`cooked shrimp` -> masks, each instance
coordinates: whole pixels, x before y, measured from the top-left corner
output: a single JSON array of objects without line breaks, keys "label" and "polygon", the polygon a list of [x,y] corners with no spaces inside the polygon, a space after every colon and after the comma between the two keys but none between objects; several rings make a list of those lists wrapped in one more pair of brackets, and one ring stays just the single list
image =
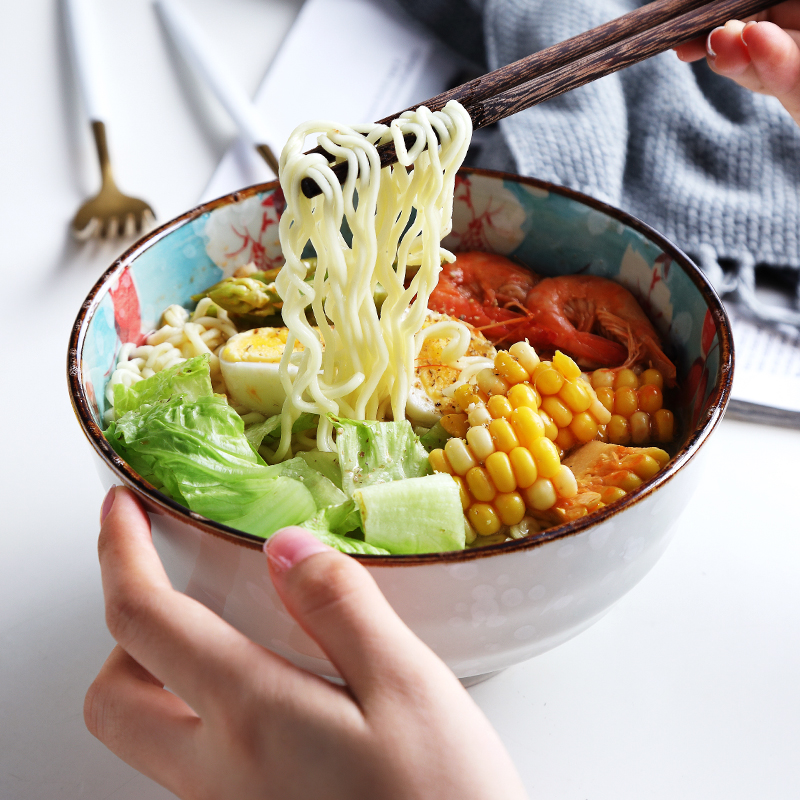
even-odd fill
[{"label": "cooked shrimp", "polygon": [[535,285],[527,295],[526,304],[531,325],[531,344],[535,347],[558,348],[572,356],[583,368],[590,369],[602,366],[628,367],[647,361],[661,371],[667,384],[675,385],[676,368],[662,350],[657,333],[632,294],[622,286],[608,279],[590,275],[568,275],[543,279]]},{"label": "cooked shrimp", "polygon": [[429,300],[429,309],[454,316],[477,327],[495,344],[506,342],[511,343],[525,338],[525,333],[518,329],[528,316],[525,306],[526,297],[538,279],[534,273],[515,264],[505,257],[481,252],[458,253],[454,263],[443,265],[438,284]]}]

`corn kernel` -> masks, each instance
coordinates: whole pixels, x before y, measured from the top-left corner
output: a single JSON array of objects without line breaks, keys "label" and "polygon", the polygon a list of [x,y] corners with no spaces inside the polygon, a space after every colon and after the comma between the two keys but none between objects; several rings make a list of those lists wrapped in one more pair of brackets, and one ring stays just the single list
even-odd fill
[{"label": "corn kernel", "polygon": [[629,423],[627,418],[618,414],[613,414],[607,426],[607,432],[609,441],[615,444],[620,444],[625,445],[629,444],[631,439]]},{"label": "corn kernel", "polygon": [[661,468],[660,464],[652,457],[643,453],[638,453],[631,459],[631,463],[626,463],[627,459],[623,460],[622,464],[632,471],[643,480],[648,480],[657,474]]},{"label": "corn kernel", "polygon": [[444,451],[451,466],[454,472],[463,476],[471,469],[476,466],[476,462],[463,440],[459,438],[451,438],[445,445]]},{"label": "corn kernel", "polygon": [[540,362],[540,360],[534,348],[526,342],[516,342],[509,349],[509,353],[516,358],[530,375]]},{"label": "corn kernel", "polygon": [[478,461],[483,462],[496,450],[493,439],[486,427],[480,426],[478,427],[471,427],[467,434],[467,442],[473,455]]},{"label": "corn kernel", "polygon": [[554,442],[560,451],[564,453],[569,452],[578,442],[576,438],[569,427],[559,428],[559,432]]},{"label": "corn kernel", "polygon": [[445,431],[452,437],[464,438],[469,428],[469,424],[466,413],[454,413],[442,416],[440,422]]},{"label": "corn kernel", "polygon": [[463,479],[459,476],[452,476],[458,487],[462,509],[466,511],[472,503],[473,499],[470,495]]},{"label": "corn kernel", "polygon": [[493,507],[487,503],[474,503],[467,512],[468,520],[479,536],[488,536],[497,533],[500,529],[501,523]]},{"label": "corn kernel", "polygon": [[526,488],[533,484],[538,477],[538,472],[535,461],[528,448],[521,446],[511,450],[508,456],[515,478],[517,485],[521,488]]},{"label": "corn kernel", "polygon": [[585,411],[575,415],[569,429],[579,443],[586,443],[593,440],[597,437],[598,429],[598,424],[589,412]]},{"label": "corn kernel", "polygon": [[520,383],[511,387],[508,394],[508,400],[513,408],[524,406],[535,409],[537,409],[539,405],[537,394],[532,386],[526,383]]},{"label": "corn kernel", "polygon": [[465,534],[465,542],[467,546],[471,545],[476,539],[478,535],[474,528],[470,523],[466,515],[464,516]]},{"label": "corn kernel", "polygon": [[[601,425],[606,425],[611,418],[612,412],[598,399],[592,401],[589,412],[594,419]],[[613,409],[613,390],[608,390],[612,392],[612,397],[611,401]]]},{"label": "corn kernel", "polygon": [[576,380],[574,381],[565,383],[558,395],[558,396],[573,413],[579,413],[589,410],[594,398],[588,385],[583,380]]},{"label": "corn kernel", "polygon": [[543,422],[545,430],[545,436],[552,441],[554,441],[558,434],[558,428],[552,419],[541,407],[538,412]]},{"label": "corn kernel", "polygon": [[605,486],[600,489],[601,498],[603,503],[609,504],[625,496],[626,492],[622,489],[616,486]]},{"label": "corn kernel", "polygon": [[498,494],[494,501],[494,507],[502,523],[508,526],[520,524],[525,515],[526,507],[522,496],[516,492]]},{"label": "corn kernel", "polygon": [[674,433],[674,415],[670,410],[662,408],[655,412],[654,417],[658,433],[658,441],[664,443],[672,440]]},{"label": "corn kernel", "polygon": [[629,418],[630,429],[632,442],[636,445],[641,445],[648,442],[650,434],[650,417],[645,411],[635,411]]},{"label": "corn kernel", "polygon": [[531,373],[530,383],[535,384],[537,378],[540,373],[544,371],[552,368],[552,362],[548,361],[540,361],[535,367]]},{"label": "corn kernel", "polygon": [[614,413],[629,418],[638,408],[638,398],[635,388],[627,387],[624,386],[615,390],[614,407]]},{"label": "corn kernel", "polygon": [[495,358],[495,368],[506,381],[512,385],[529,380],[529,375],[527,371],[519,362],[508,353],[504,351],[500,351]]},{"label": "corn kernel", "polygon": [[600,441],[609,442],[607,431],[607,424],[598,425],[598,432],[596,438]]},{"label": "corn kernel", "polygon": [[669,462],[670,458],[669,454],[661,448],[654,447],[650,447],[643,450],[644,453],[655,459],[662,468]]},{"label": "corn kernel", "polygon": [[663,390],[663,375],[658,369],[647,369],[642,374],[640,379],[642,386],[647,385],[653,385]]},{"label": "corn kernel", "polygon": [[488,411],[493,419],[504,418],[510,417],[513,408],[507,397],[502,395],[493,395],[489,400],[487,404]]},{"label": "corn kernel", "polygon": [[515,447],[519,446],[519,440],[510,423],[504,418],[494,420],[488,427],[489,432],[494,440],[495,444],[498,449],[508,453]]},{"label": "corn kernel", "polygon": [[638,391],[638,405],[641,410],[652,414],[663,406],[663,394],[660,388],[652,384],[648,384],[641,387]]},{"label": "corn kernel", "polygon": [[500,493],[504,493],[513,492],[517,487],[516,479],[510,462],[509,455],[501,451],[496,451],[487,457],[485,465],[489,475],[494,485]]},{"label": "corn kernel", "polygon": [[471,469],[467,472],[465,477],[467,487],[470,493],[477,501],[484,502],[490,502],[496,495],[496,488],[492,482],[487,471],[484,467],[476,466]]},{"label": "corn kernel", "polygon": [[469,425],[473,427],[485,425],[492,421],[492,417],[487,407],[484,403],[480,403],[473,406],[468,415],[468,419]]},{"label": "corn kernel", "polygon": [[429,454],[429,461],[434,472],[453,474],[453,470],[443,449],[438,448],[433,450]]},{"label": "corn kernel", "polygon": [[572,421],[573,415],[569,408],[555,395],[545,396],[542,403],[542,407],[548,414],[556,425],[560,428],[567,427]]},{"label": "corn kernel", "polygon": [[643,481],[632,471],[623,469],[610,474],[606,478],[606,484],[618,487],[622,489],[626,492],[630,492],[642,485]]},{"label": "corn kernel", "polygon": [[556,475],[561,465],[558,451],[555,444],[548,438],[543,437],[530,444],[529,448],[535,461],[539,475],[544,478],[550,478]]},{"label": "corn kernel", "polygon": [[536,510],[543,511],[552,507],[557,502],[557,495],[552,483],[548,478],[539,478],[533,485],[524,490],[523,494],[527,505]]},{"label": "corn kernel", "polygon": [[467,411],[468,408],[479,400],[477,393],[477,387],[470,384],[463,384],[454,391],[454,398],[456,402],[463,411]]},{"label": "corn kernel", "polygon": [[569,467],[565,465],[561,465],[559,471],[552,479],[553,486],[559,496],[567,499],[577,495],[578,489],[576,478]]},{"label": "corn kernel", "polygon": [[478,387],[488,395],[505,395],[510,385],[498,375],[492,368],[486,368],[478,373],[476,377]]},{"label": "corn kernel", "polygon": [[601,388],[608,388],[613,389],[615,377],[614,372],[609,369],[598,369],[591,373],[591,385],[597,390]]},{"label": "corn kernel", "polygon": [[635,372],[631,369],[626,368],[619,370],[616,374],[614,384],[614,389],[617,390],[621,388],[630,388],[637,389],[639,386],[639,379]]},{"label": "corn kernel", "polygon": [[531,442],[545,435],[545,425],[541,417],[538,412],[528,407],[522,406],[515,409],[512,413],[510,418],[516,434],[522,444],[528,447]]},{"label": "corn kernel", "polygon": [[605,387],[601,387],[596,390],[597,397],[601,404],[611,413],[613,413],[614,407],[614,402],[615,394],[613,388]]},{"label": "corn kernel", "polygon": [[559,371],[564,378],[568,381],[573,381],[580,377],[581,371],[574,360],[560,351],[556,349],[552,362],[554,368]]},{"label": "corn kernel", "polygon": [[564,383],[563,377],[554,368],[550,367],[537,371],[535,379],[535,385],[538,391],[543,395],[555,395],[560,391]]}]

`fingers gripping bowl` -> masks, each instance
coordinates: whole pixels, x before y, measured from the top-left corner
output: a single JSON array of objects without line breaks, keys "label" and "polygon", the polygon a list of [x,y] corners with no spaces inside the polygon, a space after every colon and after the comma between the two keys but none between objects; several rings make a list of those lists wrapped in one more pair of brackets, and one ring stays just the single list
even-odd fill
[{"label": "fingers gripping bowl", "polygon": [[[457,183],[452,232],[443,244],[453,251],[482,250],[511,256],[549,276],[584,273],[612,278],[633,291],[674,353],[680,390],[679,436],[671,463],[646,484],[592,515],[519,540],[456,552],[400,556],[358,555],[402,618],[462,679],[489,673],[537,655],[569,639],[596,621],[649,571],[666,547],[682,510],[697,483],[697,455],[724,412],[732,383],[733,351],[728,322],[716,295],[690,260],[665,239],[635,219],[592,199],[534,179],[463,169]],[[94,449],[103,485],[124,483],[140,495],[151,516],[154,541],[174,586],[203,602],[249,636],[301,666],[321,674],[336,675],[331,664],[282,607],[269,580],[259,538],[209,520],[171,500],[139,476],[112,449],[102,434],[106,388],[121,342],[135,342],[157,327],[164,308],[171,304],[190,305],[191,297],[250,261],[265,270],[282,264],[277,227],[284,201],[275,183],[240,191],[193,210],[142,239],[107,271],[86,299],[72,331],[68,362],[70,395],[80,423]]]}]

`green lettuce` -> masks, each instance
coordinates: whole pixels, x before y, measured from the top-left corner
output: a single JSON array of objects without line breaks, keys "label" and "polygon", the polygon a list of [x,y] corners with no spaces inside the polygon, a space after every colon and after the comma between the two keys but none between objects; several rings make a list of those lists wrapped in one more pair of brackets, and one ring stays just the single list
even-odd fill
[{"label": "green lettuce", "polygon": [[336,440],[342,474],[342,489],[350,497],[355,490],[365,486],[427,475],[431,472],[428,455],[408,421],[385,422],[367,421],[355,421],[342,418],[335,418],[338,429]]},{"label": "green lettuce", "polygon": [[144,405],[180,397],[190,401],[203,397],[209,397],[213,395],[210,377],[210,355],[204,354],[176,365],[128,387],[118,383],[114,388],[114,403],[115,415],[119,417]]},{"label": "green lettuce", "polygon": [[466,532],[459,490],[452,477],[442,473],[364,486],[353,493],[359,507],[366,543],[386,549],[395,554],[415,554],[464,549]]},{"label": "green lettuce", "polygon": [[224,398],[212,396],[187,401],[180,397],[158,402],[127,413],[111,425],[105,434],[112,447],[144,478],[173,498],[206,517],[258,536],[266,537],[285,525],[298,524],[315,513],[317,508],[312,495],[302,482],[283,475],[278,467],[267,466],[245,438],[242,420],[227,404]]},{"label": "green lettuce", "polygon": [[[270,446],[276,445],[280,437],[280,426],[281,415],[277,414],[260,422],[247,424],[245,428],[245,435],[256,450],[263,444]],[[318,423],[318,415],[306,413],[301,413],[292,425],[292,433],[297,434],[315,427]]]}]

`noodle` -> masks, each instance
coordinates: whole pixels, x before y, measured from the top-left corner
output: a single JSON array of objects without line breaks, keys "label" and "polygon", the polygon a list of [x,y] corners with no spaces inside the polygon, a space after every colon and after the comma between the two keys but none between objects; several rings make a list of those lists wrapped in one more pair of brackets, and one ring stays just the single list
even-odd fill
[{"label": "noodle", "polygon": [[226,311],[216,306],[210,298],[202,298],[191,315],[186,309],[177,305],[170,305],[162,314],[162,327],[146,337],[146,344],[139,346],[129,342],[122,344],[115,367],[106,387],[106,396],[109,406],[104,415],[105,422],[114,421],[114,387],[119,384],[129,387],[142,380],[195,356],[206,353],[210,355],[210,371],[212,382],[217,390],[223,389],[218,353],[227,340],[237,332]]},{"label": "noodle", "polygon": [[[286,396],[281,419],[281,441],[274,458],[279,461],[291,454],[291,426],[302,411],[321,415],[316,444],[322,451],[334,451],[333,426],[326,414],[357,419],[405,418],[405,408],[414,375],[414,360],[425,338],[417,338],[426,317],[428,298],[437,284],[442,260],[455,260],[439,243],[450,230],[456,172],[465,157],[471,134],[471,120],[463,107],[451,100],[443,111],[432,113],[424,106],[393,121],[391,126],[344,126],[312,121],[296,128],[281,155],[281,183],[287,205],[280,222],[280,237],[286,263],[276,279],[276,288],[283,301],[282,314],[289,334],[279,372]],[[309,134],[337,160],[347,160],[350,169],[342,187],[323,154],[302,152]],[[399,164],[381,169],[376,144],[393,138]],[[448,355],[463,355],[467,350],[459,322],[444,326],[457,337],[447,348]],[[307,268],[301,257],[310,244],[318,258],[312,285],[306,282]],[[322,194],[310,200],[302,194],[301,183],[307,177],[317,182]],[[379,313],[373,301],[373,292],[379,282],[387,294]],[[353,235],[349,246],[340,231],[345,220]],[[417,136],[414,145],[407,150],[403,138],[408,132]],[[412,266],[419,266],[406,289],[405,282]],[[305,347],[299,357],[293,351],[296,340]],[[299,367],[295,376],[289,375],[290,360]],[[313,314],[313,323],[306,318],[309,307]]]}]

